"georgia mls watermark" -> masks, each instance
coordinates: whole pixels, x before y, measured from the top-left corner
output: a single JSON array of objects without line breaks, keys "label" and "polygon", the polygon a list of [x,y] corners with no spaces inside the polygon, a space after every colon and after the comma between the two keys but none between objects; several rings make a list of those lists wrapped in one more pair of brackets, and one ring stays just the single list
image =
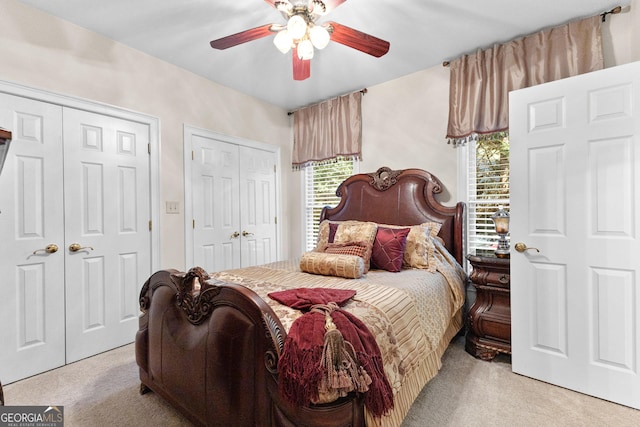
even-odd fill
[{"label": "georgia mls watermark", "polygon": [[64,406],[0,406],[0,427],[64,427]]}]

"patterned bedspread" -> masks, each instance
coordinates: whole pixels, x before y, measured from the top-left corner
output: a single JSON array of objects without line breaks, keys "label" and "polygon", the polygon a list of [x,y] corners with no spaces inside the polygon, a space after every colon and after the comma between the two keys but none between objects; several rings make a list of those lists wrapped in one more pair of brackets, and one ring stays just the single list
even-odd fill
[{"label": "patterned bedspread", "polygon": [[[438,243],[436,254],[438,261],[435,274],[419,269],[408,269],[395,273],[379,270],[370,270],[362,279],[348,279],[310,274],[300,271],[298,259],[211,274],[212,279],[244,285],[251,289],[267,302],[279,317],[286,331],[302,313],[279,303],[266,296],[271,292],[300,287],[321,287],[357,290],[355,298],[343,307],[364,322],[375,337],[384,359],[385,373],[394,391],[395,407],[393,412],[381,420],[368,419],[368,424],[389,425],[399,425],[425,383],[436,374],[440,367],[440,355],[451,337],[452,323],[464,303],[464,291],[465,273],[448,252]],[[455,326],[455,330],[460,328],[459,318]]]}]

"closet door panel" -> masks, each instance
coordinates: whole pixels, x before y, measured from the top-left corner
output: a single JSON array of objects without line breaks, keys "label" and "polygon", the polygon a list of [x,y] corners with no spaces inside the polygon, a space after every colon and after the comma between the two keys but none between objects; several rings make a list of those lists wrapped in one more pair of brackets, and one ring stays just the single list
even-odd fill
[{"label": "closet door panel", "polygon": [[240,267],[240,234],[238,193],[239,189],[238,166],[239,158],[238,146],[206,136],[193,135],[191,140],[193,157],[191,171],[193,226],[193,244],[194,264],[211,272]]},{"label": "closet door panel", "polygon": [[276,219],[275,167],[276,163],[275,153],[251,147],[240,146],[240,189],[240,205],[242,237],[242,267],[265,264],[277,260]]},{"label": "closet door panel", "polygon": [[63,198],[62,175],[62,110],[60,106],[6,94],[0,94],[0,127],[12,130],[12,141],[0,179],[0,278],[0,344],[0,381],[6,384],[65,364],[64,269]]},{"label": "closet door panel", "polygon": [[71,362],[133,341],[138,325],[138,310],[137,301],[140,288],[151,273],[151,239],[149,227],[150,212],[149,199],[149,130],[147,125],[94,113],[65,107],[64,118],[66,294],[67,330],[67,362]]}]

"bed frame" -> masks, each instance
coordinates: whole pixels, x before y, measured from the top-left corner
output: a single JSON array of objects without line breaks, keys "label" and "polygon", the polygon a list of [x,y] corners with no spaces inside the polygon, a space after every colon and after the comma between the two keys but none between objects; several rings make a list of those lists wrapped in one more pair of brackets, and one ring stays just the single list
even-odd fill
[{"label": "bed frame", "polygon": [[[286,335],[284,328],[268,304],[248,288],[234,284],[216,286],[204,283],[208,276],[202,269],[194,268],[186,273],[166,269],[153,274],[142,288],[140,298],[141,315],[135,344],[142,394],[151,390],[161,396],[196,425],[273,426],[363,426],[365,422],[363,401],[360,397],[350,396],[329,404],[298,408],[279,397],[277,368]],[[335,192],[341,199],[336,207],[323,209],[320,219],[373,221],[379,223],[398,225],[413,225],[435,220],[443,224],[439,234],[448,249],[462,265],[464,203],[449,207],[440,204],[434,196],[442,191],[442,183],[428,172],[417,169],[395,171],[385,167],[373,173],[354,175],[343,182]],[[202,285],[198,301],[191,297],[194,276]]]}]

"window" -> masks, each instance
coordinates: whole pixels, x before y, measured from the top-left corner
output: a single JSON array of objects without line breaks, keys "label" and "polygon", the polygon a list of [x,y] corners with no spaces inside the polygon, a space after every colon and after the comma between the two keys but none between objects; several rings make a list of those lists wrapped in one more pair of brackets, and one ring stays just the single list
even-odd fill
[{"label": "window", "polygon": [[319,226],[320,215],[323,208],[328,205],[333,207],[337,205],[340,199],[335,194],[338,187],[344,180],[355,173],[355,161],[351,159],[347,159],[319,165],[310,165],[304,169],[304,178],[305,182],[304,191],[305,192],[304,203],[306,250],[312,250],[316,245]]},{"label": "window", "polygon": [[507,133],[499,133],[467,143],[466,148],[467,160],[464,181],[466,185],[467,221],[467,249],[468,253],[479,255],[492,254],[496,248],[498,239],[491,216],[502,206],[509,212],[509,141]]}]

